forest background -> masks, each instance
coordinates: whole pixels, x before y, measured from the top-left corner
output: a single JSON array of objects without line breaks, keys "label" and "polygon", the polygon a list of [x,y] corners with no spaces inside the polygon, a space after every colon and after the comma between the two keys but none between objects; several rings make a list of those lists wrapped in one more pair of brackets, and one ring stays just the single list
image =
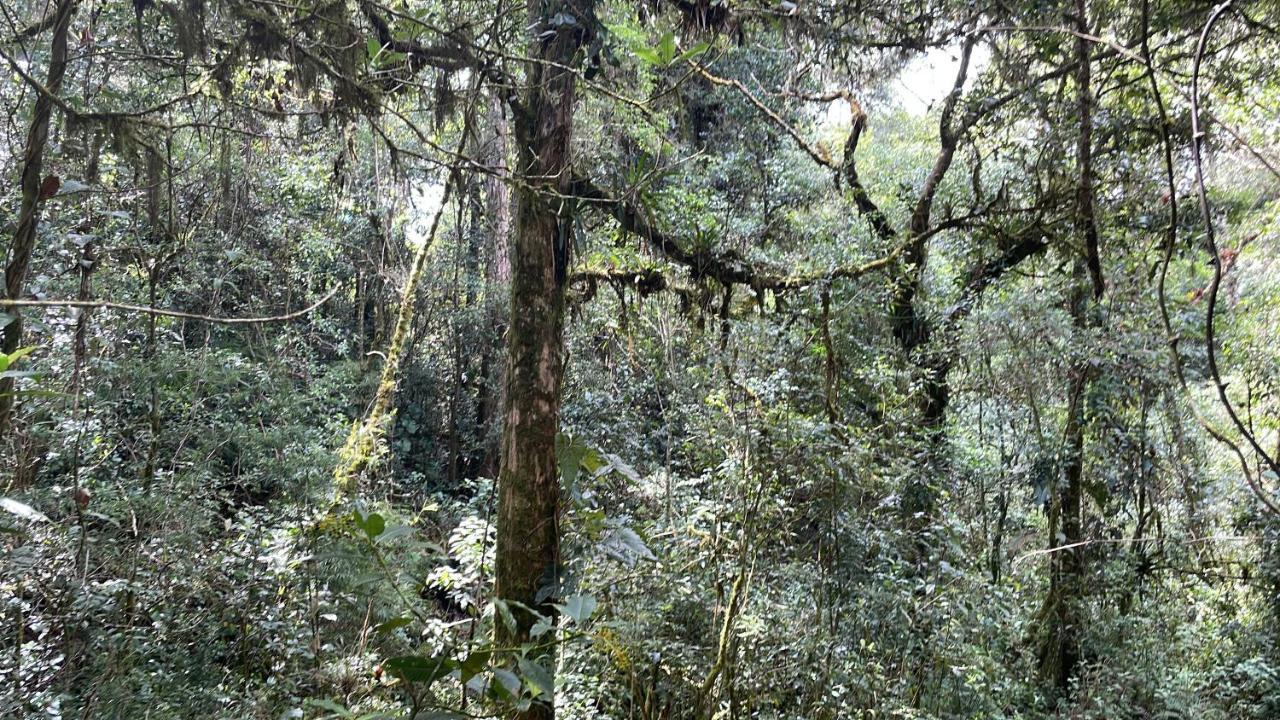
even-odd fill
[{"label": "forest background", "polygon": [[0,157],[6,280],[0,312],[0,716],[20,718],[1191,718],[1239,720],[1280,718],[1280,277],[1274,267],[1280,231],[1280,6],[1270,2],[1050,0],[645,0],[14,0],[0,5]]}]

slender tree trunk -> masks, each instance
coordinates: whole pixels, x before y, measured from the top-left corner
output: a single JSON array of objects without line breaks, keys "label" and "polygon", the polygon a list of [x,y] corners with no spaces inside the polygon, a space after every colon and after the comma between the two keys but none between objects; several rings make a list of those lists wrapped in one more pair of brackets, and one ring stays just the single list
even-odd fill
[{"label": "slender tree trunk", "polygon": [[506,310],[496,299],[506,295],[511,270],[510,261],[512,225],[511,190],[501,175],[509,163],[510,145],[510,128],[500,101],[496,97],[491,99],[489,116],[493,135],[485,150],[485,161],[496,173],[486,177],[484,191],[487,244],[485,262],[485,292],[486,320],[483,330],[484,344],[481,351],[476,425],[482,439],[479,473],[492,478],[498,471],[500,449],[493,426],[504,408],[505,366],[495,358],[506,330]]},{"label": "slender tree trunk", "polygon": [[[27,138],[21,177],[22,198],[17,225],[5,270],[5,298],[15,300],[21,297],[36,240],[43,200],[42,183],[44,153],[48,139],[50,121],[54,104],[52,98],[38,92],[35,99],[34,110]],[[49,93],[55,94],[60,91],[67,67],[68,32],[71,19],[78,5],[78,0],[59,0],[56,8],[46,87]],[[0,351],[13,354],[21,342],[23,321],[18,308],[9,308],[7,312],[13,319],[0,330]],[[7,436],[12,412],[14,383],[13,378],[2,378],[0,382],[0,437]]]},{"label": "slender tree trunk", "polygon": [[[1041,677],[1060,693],[1067,693],[1080,659],[1080,607],[1083,594],[1083,550],[1075,545],[1082,540],[1081,528],[1085,403],[1089,384],[1090,366],[1086,357],[1073,364],[1069,372],[1068,404],[1061,472],[1050,507],[1048,544],[1050,548],[1059,548],[1050,553],[1050,587],[1041,619],[1047,625],[1039,660]],[[1085,262],[1080,259],[1075,262],[1070,304],[1073,319],[1078,329],[1084,329],[1087,309]]]},{"label": "slender tree trunk", "polygon": [[[1081,657],[1080,641],[1084,590],[1084,561],[1082,549],[1082,493],[1086,420],[1085,409],[1092,373],[1090,357],[1077,358],[1069,371],[1068,408],[1065,428],[1061,478],[1051,503],[1048,541],[1051,548],[1058,548],[1050,554],[1050,588],[1045,607],[1046,634],[1040,655],[1040,674],[1060,695],[1068,692]],[[1076,107],[1080,125],[1077,140],[1077,181],[1074,214],[1074,230],[1083,241],[1084,253],[1074,261],[1069,301],[1069,311],[1076,331],[1083,334],[1090,327],[1089,288],[1095,301],[1102,296],[1104,288],[1099,257],[1092,161],[1093,97],[1089,56],[1087,0],[1075,0],[1076,25],[1082,35],[1077,38]]]},{"label": "slender tree trunk", "polygon": [[[536,59],[528,67],[528,89],[516,127],[519,151],[517,171],[529,182],[519,190],[511,268],[511,296],[505,412],[499,481],[495,591],[499,601],[517,602],[547,615],[554,615],[553,601],[558,583],[560,486],[556,447],[564,366],[563,341],[566,278],[571,244],[572,206],[564,200],[571,188],[570,143],[575,94],[575,74],[572,68],[595,23],[593,0],[529,1],[529,23],[534,39],[530,54]],[[514,627],[497,622],[496,645],[507,649],[529,643],[534,617],[513,604]],[[554,718],[553,698],[543,696],[529,710],[513,713],[518,718]],[[542,666],[548,674],[554,672],[555,645],[543,644],[525,655]]]}]

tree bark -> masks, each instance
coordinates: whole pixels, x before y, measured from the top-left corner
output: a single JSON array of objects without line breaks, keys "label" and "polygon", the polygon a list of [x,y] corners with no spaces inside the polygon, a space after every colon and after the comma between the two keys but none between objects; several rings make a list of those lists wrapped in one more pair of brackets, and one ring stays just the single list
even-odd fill
[{"label": "tree bark", "polygon": [[510,260],[512,227],[511,190],[504,176],[510,154],[510,127],[500,102],[495,96],[492,100],[489,115],[492,136],[484,149],[485,163],[495,171],[484,180],[484,202],[488,245],[485,252],[485,319],[479,374],[479,387],[476,415],[477,432],[481,435],[480,456],[477,460],[479,472],[486,477],[494,477],[498,471],[500,447],[492,426],[499,424],[504,405],[505,367],[496,357],[506,330],[506,311],[496,299],[505,295],[510,278]]},{"label": "tree bark", "polygon": [[[517,648],[529,642],[534,617],[514,602],[553,617],[559,564],[560,484],[556,448],[564,368],[563,337],[567,268],[571,246],[572,206],[564,200],[571,189],[570,144],[576,89],[574,65],[595,24],[593,0],[566,0],[544,3],[530,0],[528,10],[533,39],[526,94],[515,124],[518,153],[518,172],[527,182],[517,193],[516,225],[511,262],[511,295],[505,412],[500,461],[495,590],[498,600],[508,603],[515,619],[514,628],[501,621],[496,623],[496,644],[501,648]],[[524,658],[539,663],[548,674],[554,673],[555,643],[548,641],[529,649]],[[512,711],[515,718],[554,718],[554,699],[544,695],[526,711]]]},{"label": "tree bark", "polygon": [[[1041,618],[1046,625],[1044,641],[1040,649],[1039,666],[1041,677],[1058,693],[1067,694],[1081,656],[1080,642],[1081,622],[1080,607],[1083,595],[1083,550],[1077,545],[1082,539],[1081,528],[1084,436],[1086,427],[1085,404],[1091,374],[1088,358],[1081,358],[1074,363],[1069,372],[1068,402],[1060,480],[1056,485],[1049,512],[1050,587]],[[1086,260],[1081,257],[1074,265],[1070,303],[1071,314],[1077,329],[1084,330],[1087,321]]]},{"label": "tree bark", "polygon": [[[21,177],[22,198],[17,225],[5,271],[5,297],[13,301],[21,297],[36,240],[43,200],[41,191],[44,154],[54,102],[47,94],[37,92],[26,144]],[[59,93],[67,68],[67,50],[69,25],[79,0],[59,0],[56,8],[46,87],[51,94]],[[0,352],[13,353],[20,345],[24,322],[19,309],[14,307],[7,310],[13,319],[0,330]],[[14,384],[13,378],[2,378],[0,382],[0,437],[7,436],[12,413]]]},{"label": "tree bark", "polygon": [[[1069,371],[1068,403],[1061,474],[1050,507],[1048,547],[1057,548],[1050,555],[1050,589],[1046,600],[1044,618],[1047,628],[1039,659],[1041,676],[1060,694],[1067,694],[1081,657],[1080,639],[1084,590],[1082,540],[1082,493],[1086,423],[1085,404],[1093,372],[1089,357],[1085,355],[1075,360]],[[1090,327],[1089,288],[1095,301],[1101,298],[1104,288],[1099,257],[1092,161],[1093,97],[1088,41],[1087,0],[1075,0],[1076,23],[1081,35],[1077,38],[1076,105],[1080,125],[1077,140],[1077,181],[1073,223],[1075,231],[1084,242],[1084,254],[1074,261],[1069,300],[1069,312],[1077,332],[1084,333]]]}]

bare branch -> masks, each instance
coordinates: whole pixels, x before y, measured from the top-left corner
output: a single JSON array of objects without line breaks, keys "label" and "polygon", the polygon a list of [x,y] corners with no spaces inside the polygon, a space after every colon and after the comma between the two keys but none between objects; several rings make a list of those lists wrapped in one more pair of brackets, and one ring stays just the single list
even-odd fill
[{"label": "bare branch", "polygon": [[336,294],[340,286],[335,286],[319,300],[302,309],[280,315],[245,317],[223,317],[108,301],[0,299],[0,307],[68,307],[84,309],[108,309],[193,320],[219,324],[236,325],[254,325],[286,321],[309,314],[323,305]]}]

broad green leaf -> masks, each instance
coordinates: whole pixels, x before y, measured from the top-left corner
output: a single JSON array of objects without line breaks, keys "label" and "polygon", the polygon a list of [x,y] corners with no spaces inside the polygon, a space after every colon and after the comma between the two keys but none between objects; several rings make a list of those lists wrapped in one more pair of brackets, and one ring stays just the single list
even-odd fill
[{"label": "broad green leaf", "polygon": [[1110,496],[1109,490],[1105,482],[1096,482],[1086,482],[1082,483],[1083,488],[1094,501],[1100,509],[1105,507]]},{"label": "broad green leaf", "polygon": [[639,473],[632,467],[618,456],[614,454],[606,454],[604,457],[608,462],[610,470],[619,474],[628,480],[634,483],[639,483],[641,480]]},{"label": "broad green leaf", "polygon": [[670,65],[676,56],[677,51],[675,37],[673,31],[667,31],[661,38],[658,45],[657,52],[660,59],[660,64],[665,65]]},{"label": "broad green leaf", "polygon": [[568,434],[562,433],[557,436],[556,445],[557,458],[560,472],[565,487],[571,488],[575,485],[579,471],[582,466],[584,457],[587,453],[588,448]]},{"label": "broad green leaf", "polygon": [[523,676],[525,684],[532,692],[535,697],[552,697],[554,693],[554,681],[552,675],[540,664],[530,659],[522,658],[518,661],[519,670]]},{"label": "broad green leaf", "polygon": [[20,347],[12,353],[6,354],[0,351],[0,371],[6,370],[15,362],[19,359],[31,353],[35,350],[35,346]]},{"label": "broad green leaf", "polygon": [[408,625],[412,622],[412,618],[406,617],[398,617],[387,620],[374,627],[377,633],[387,633],[404,626]]},{"label": "broad green leaf", "polygon": [[366,517],[365,522],[364,530],[366,534],[370,539],[374,539],[383,533],[386,526],[385,520],[379,513],[372,513]]},{"label": "broad green leaf", "polygon": [[461,681],[466,684],[470,679],[483,671],[488,665],[493,652],[486,650],[476,650],[469,654],[460,664]]},{"label": "broad green leaf", "polygon": [[539,618],[530,629],[530,637],[535,639],[540,637],[553,630],[555,625],[545,618]]},{"label": "broad green leaf", "polygon": [[681,53],[673,60],[673,64],[685,62],[706,52],[710,47],[710,42],[706,41],[702,41]]},{"label": "broad green leaf", "polygon": [[89,185],[83,182],[73,179],[65,179],[62,183],[57,193],[58,196],[61,196],[75,193],[84,192],[90,189]]},{"label": "broad green leaf", "polygon": [[586,621],[594,612],[597,607],[597,600],[591,595],[574,595],[567,598],[563,604],[557,606],[562,614],[570,618],[576,623],[580,624]]},{"label": "broad green leaf", "polygon": [[517,697],[520,693],[521,683],[519,677],[512,672],[508,670],[496,667],[493,671],[494,678],[498,682],[490,687],[499,692],[494,693],[500,697],[505,694],[506,697],[511,698]]},{"label": "broad green leaf", "polygon": [[660,66],[664,64],[656,51],[648,48],[638,47],[633,49],[633,54],[643,61],[651,65]]},{"label": "broad green leaf", "polygon": [[0,379],[7,378],[17,379],[22,378],[38,378],[39,374],[35,371],[3,370],[5,371],[0,371]]},{"label": "broad green leaf", "polygon": [[457,667],[457,663],[449,658],[437,657],[407,656],[399,656],[387,660],[382,664],[385,671],[395,677],[409,682],[420,683],[431,683],[450,674]]},{"label": "broad green leaf", "polygon": [[305,702],[306,705],[327,710],[343,718],[351,717],[351,712],[345,707],[332,700],[326,699],[308,698]]}]

